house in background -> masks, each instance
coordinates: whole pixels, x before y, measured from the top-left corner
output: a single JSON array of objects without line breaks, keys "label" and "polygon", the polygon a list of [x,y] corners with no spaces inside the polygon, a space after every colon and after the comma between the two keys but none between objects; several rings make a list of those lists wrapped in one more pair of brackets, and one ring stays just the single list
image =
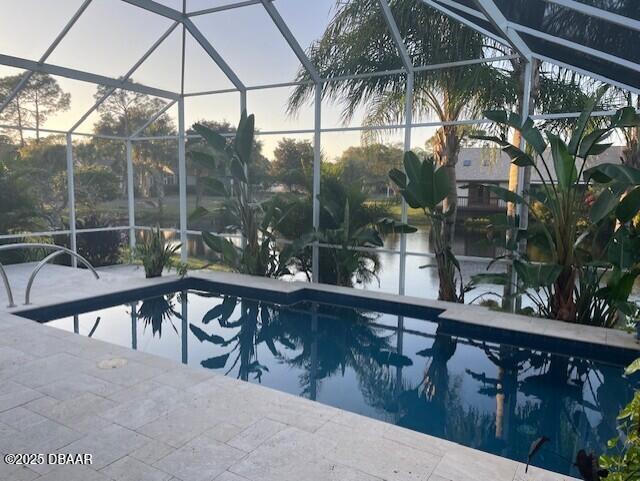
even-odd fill
[{"label": "house in background", "polygon": [[[508,189],[509,179],[510,161],[509,157],[498,149],[473,147],[473,148],[461,148],[456,168],[458,203],[459,214],[463,217],[472,217],[478,215],[495,213],[504,211],[506,204],[489,191],[485,185],[495,185]],[[604,163],[620,163],[623,146],[613,146],[601,155],[590,157],[587,168]],[[532,189],[542,181],[534,170],[531,177]],[[552,161],[547,163],[551,169],[551,175],[555,177]]]}]

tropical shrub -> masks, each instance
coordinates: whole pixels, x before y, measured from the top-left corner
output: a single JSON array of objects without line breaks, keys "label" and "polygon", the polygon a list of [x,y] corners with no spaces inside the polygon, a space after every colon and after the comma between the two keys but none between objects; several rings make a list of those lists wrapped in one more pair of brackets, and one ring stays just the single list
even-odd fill
[{"label": "tropical shrub", "polygon": [[31,230],[46,229],[46,225],[38,212],[37,201],[29,189],[30,179],[28,172],[15,168],[18,164],[14,161],[0,159],[0,204],[2,208],[0,214],[0,233],[4,234]]},{"label": "tropical shrub", "polygon": [[[201,179],[208,189],[225,198],[225,210],[233,221],[218,233],[202,232],[203,241],[219,258],[222,263],[235,271],[252,275],[268,277],[279,277],[289,273],[288,266],[293,247],[278,249],[274,232],[287,215],[277,206],[268,202],[258,203],[252,202],[251,187],[249,176],[254,147],[254,117],[243,112],[234,137],[230,142],[223,136],[203,124],[196,124],[192,127],[206,142],[208,149],[200,151],[193,150],[190,154],[192,159],[200,164],[209,166],[207,172],[225,172],[223,179],[211,176]],[[200,206],[196,208],[190,216],[191,220],[213,215],[204,207]],[[222,235],[241,233],[242,241],[239,247]]]},{"label": "tropical shrub", "polygon": [[172,257],[177,253],[181,246],[180,244],[172,244],[166,242],[159,226],[158,226],[149,232],[148,236],[145,236],[144,240],[136,245],[134,256],[142,262],[145,272],[146,278],[160,277],[164,269],[177,266]]},{"label": "tropical shrub", "polygon": [[[117,231],[100,231],[96,232],[85,232],[77,234],[77,247],[79,254],[84,257],[95,267],[107,266],[117,264],[120,260],[120,247],[123,240],[121,232]],[[97,214],[91,214],[77,220],[77,229],[91,229],[109,226],[113,224],[110,218]]]},{"label": "tropical shrub", "polygon": [[448,196],[451,188],[447,172],[444,167],[436,167],[434,158],[429,158],[422,160],[414,153],[410,151],[404,154],[404,172],[394,169],[389,172],[389,176],[396,185],[400,193],[410,207],[416,209],[420,209],[429,220],[431,225],[430,234],[434,251],[439,280],[439,300],[463,303],[466,289],[463,284],[460,266],[452,250],[450,236],[446,233],[447,218],[451,215],[450,211],[443,211],[441,204]]},{"label": "tropical shrub", "polygon": [[[601,455],[599,461],[600,467],[608,471],[607,481],[631,481],[640,477],[640,390],[636,390],[632,400],[620,413],[618,417],[618,426],[619,436],[608,441],[609,450],[617,450],[614,454]],[[625,374],[630,377],[640,371],[640,359],[636,359],[626,370]]]},{"label": "tropical shrub", "polygon": [[93,164],[81,164],[75,167],[74,175],[77,187],[75,193],[77,203],[92,207],[101,202],[111,201],[117,198],[120,192],[120,178],[108,167],[103,165]]},{"label": "tropical shrub", "polygon": [[[633,306],[627,301],[633,284],[639,272],[640,257],[631,248],[640,241],[626,225],[640,209],[640,171],[624,165],[604,164],[589,168],[590,157],[601,154],[612,145],[606,141],[616,129],[640,124],[640,118],[633,108],[622,108],[602,126],[596,124],[591,117],[592,111],[606,90],[602,89],[591,99],[579,118],[567,142],[553,132],[541,132],[530,117],[524,120],[517,114],[504,111],[484,112],[487,118],[505,128],[512,128],[520,132],[528,147],[526,151],[509,143],[504,136],[475,136],[479,139],[498,143],[516,166],[532,168],[541,182],[541,187],[521,195],[495,185],[485,185],[496,197],[512,203],[524,205],[535,222],[527,229],[521,228],[519,218],[504,214],[492,217],[493,229],[513,233],[502,246],[511,260],[517,276],[516,295],[527,295],[536,307],[537,315],[560,320],[610,326],[616,322],[618,311],[630,312]],[[547,254],[549,260],[534,263],[518,248],[520,241],[525,239]],[[610,225],[613,215],[621,225],[610,237],[604,250],[595,248],[595,240],[601,237],[599,230]],[[505,284],[512,281],[505,275],[488,273],[475,276],[472,281]],[[600,285],[606,280],[601,274],[607,270],[606,286]],[[548,151],[551,158],[549,162],[543,154]],[[597,185],[599,192],[587,191]]]},{"label": "tropical shrub", "polygon": [[365,249],[384,246],[382,235],[395,232],[415,232],[415,228],[404,226],[387,217],[389,213],[387,207],[379,203],[368,203],[369,193],[362,180],[348,182],[341,165],[322,164],[320,192],[320,219],[318,232],[313,232],[313,195],[311,172],[306,172],[304,197],[289,194],[276,197],[273,202],[289,213],[286,221],[278,226],[278,233],[286,239],[299,240],[291,259],[296,271],[306,273],[308,280],[312,279],[312,242],[323,243],[319,250],[318,281],[324,283],[351,287],[355,284],[366,284],[375,280],[381,267],[378,254]]}]

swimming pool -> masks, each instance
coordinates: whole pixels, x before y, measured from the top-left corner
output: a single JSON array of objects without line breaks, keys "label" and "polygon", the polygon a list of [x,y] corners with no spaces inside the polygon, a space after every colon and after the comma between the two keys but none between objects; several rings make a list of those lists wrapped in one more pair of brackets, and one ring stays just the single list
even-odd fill
[{"label": "swimming pool", "polygon": [[580,448],[600,453],[615,434],[615,417],[632,396],[630,383],[622,376],[623,368],[633,357],[633,353],[586,344],[570,343],[532,335],[516,334],[438,319],[438,310],[342,297],[329,299],[307,294],[291,298],[278,294],[245,289],[227,290],[211,285],[185,282],[158,288],[33,310],[20,314],[58,328],[151,353],[263,385],[523,462],[532,440],[544,435],[551,439],[533,464],[562,473],[576,475],[571,463]]}]

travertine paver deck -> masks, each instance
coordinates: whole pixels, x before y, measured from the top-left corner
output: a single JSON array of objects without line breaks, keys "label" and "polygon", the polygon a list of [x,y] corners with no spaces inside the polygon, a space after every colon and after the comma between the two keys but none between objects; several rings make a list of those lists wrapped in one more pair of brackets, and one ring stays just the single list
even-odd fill
[{"label": "travertine paver deck", "polygon": [[[12,466],[0,462],[0,480],[81,481],[131,480],[186,481],[315,481],[412,481],[555,481],[570,478],[531,467],[527,475],[522,464],[260,386],[235,380],[204,370],[52,328],[0,311],[0,452],[93,453],[95,462],[89,466]],[[56,302],[129,288],[151,282],[141,279],[141,273],[127,268],[104,271],[101,281],[92,281],[87,272],[52,266],[44,272],[33,298],[38,304]],[[28,276],[28,265],[9,270],[14,286],[20,286],[20,276]],[[118,360],[117,368],[105,369],[103,361]],[[280,288],[290,290],[295,286],[282,284]]]}]

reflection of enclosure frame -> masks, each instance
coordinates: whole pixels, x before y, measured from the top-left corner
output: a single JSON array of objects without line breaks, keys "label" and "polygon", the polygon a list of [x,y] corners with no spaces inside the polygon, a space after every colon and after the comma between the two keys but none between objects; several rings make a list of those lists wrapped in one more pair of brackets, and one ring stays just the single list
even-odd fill
[{"label": "reflection of enclosure frame", "polygon": [[[45,62],[89,6],[93,0],[85,0],[37,62],[0,54],[0,64],[25,69],[23,77],[6,99],[0,104],[0,112],[10,103],[26,84],[35,71],[111,87],[68,131],[48,129],[38,129],[43,132],[66,135],[69,214],[70,230],[13,235],[0,235],[0,240],[56,234],[66,234],[70,236],[71,251],[76,252],[77,233],[115,230],[128,231],[131,248],[135,247],[136,231],[145,228],[136,226],[132,153],[134,141],[172,139],[178,140],[178,166],[180,222],[178,231],[182,245],[181,256],[183,261],[187,261],[187,235],[200,233],[187,228],[187,201],[184,102],[185,97],[209,95],[236,92],[240,94],[239,112],[247,108],[247,91],[300,85],[302,81],[252,86],[246,86],[193,22],[192,17],[261,4],[312,80],[309,84],[315,85],[314,106],[314,129],[257,132],[256,135],[314,134],[313,193],[313,229],[319,229],[320,205],[318,196],[320,189],[321,133],[326,132],[340,132],[374,130],[404,130],[404,150],[410,150],[412,127],[439,127],[445,125],[470,125],[486,123],[483,119],[462,120],[448,123],[436,122],[413,123],[412,103],[414,74],[418,72],[509,60],[521,56],[526,62],[529,74],[525,76],[525,100],[522,111],[528,114],[530,100],[531,60],[535,58],[566,68],[639,94],[640,90],[619,82],[531,51],[518,32],[541,37],[552,42],[561,42],[564,46],[640,72],[640,65],[612,55],[577,44],[572,44],[563,39],[507,21],[493,0],[474,0],[477,10],[465,6],[454,0],[418,0],[512,49],[517,54],[491,58],[471,59],[434,65],[414,66],[394,19],[387,0],[378,0],[390,36],[395,45],[403,68],[368,74],[369,77],[393,75],[406,75],[406,105],[404,123],[393,125],[321,128],[322,85],[328,82],[337,82],[355,78],[363,75],[349,75],[333,78],[321,78],[314,66],[279,13],[274,0],[246,0],[192,12],[182,12],[150,0],[120,0],[173,21],[171,25],[132,67],[122,77],[112,78],[49,64]],[[128,226],[97,229],[76,229],[74,171],[72,135],[102,138],[124,142],[126,147],[128,209],[129,219]],[[76,132],[80,125],[114,92],[119,89],[134,91],[170,100],[129,138]],[[183,32],[181,93],[176,93],[132,82],[130,79],[135,72],[180,24]],[[184,35],[187,30],[234,86],[234,88],[191,93],[184,93]],[[640,31],[639,21],[571,0],[543,0],[610,22]],[[177,103],[178,109],[178,136],[143,137],[144,130]],[[398,292],[404,295],[405,287],[406,256],[410,254],[430,257],[429,253],[406,253],[406,234],[401,234],[400,251],[393,251],[401,256]],[[319,243],[313,245],[313,280],[317,282]],[[558,114],[533,116],[534,119],[545,119],[578,117],[579,113]],[[500,35],[490,32],[474,22],[473,18],[490,23]],[[407,222],[407,206],[403,199],[402,210],[402,221]],[[522,193],[524,185],[519,175],[518,193]],[[602,117],[614,112],[596,112]],[[17,128],[1,124],[0,128]],[[521,211],[522,219],[527,212]],[[465,12],[464,17],[456,12]]]}]

